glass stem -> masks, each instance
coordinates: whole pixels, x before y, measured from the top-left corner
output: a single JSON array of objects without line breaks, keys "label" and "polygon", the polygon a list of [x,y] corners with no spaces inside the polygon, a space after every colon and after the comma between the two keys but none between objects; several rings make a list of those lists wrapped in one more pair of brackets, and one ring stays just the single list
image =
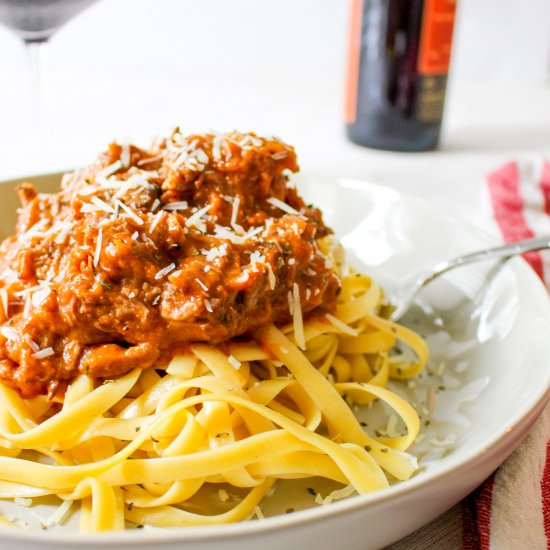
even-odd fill
[{"label": "glass stem", "polygon": [[47,78],[48,70],[48,44],[46,40],[39,41],[25,41],[25,47],[27,54],[28,76],[28,95],[29,107],[28,114],[31,121],[31,127],[35,128],[34,135],[31,134],[32,146],[36,156],[41,162],[45,157],[45,148],[47,141],[46,131],[47,127],[46,117],[48,100]]}]

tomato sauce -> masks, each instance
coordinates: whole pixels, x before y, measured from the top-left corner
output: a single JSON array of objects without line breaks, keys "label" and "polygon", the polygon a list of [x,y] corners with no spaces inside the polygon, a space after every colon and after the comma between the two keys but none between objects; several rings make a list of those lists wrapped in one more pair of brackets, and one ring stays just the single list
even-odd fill
[{"label": "tomato sauce", "polygon": [[289,174],[298,170],[295,151],[278,139],[238,133],[183,136],[177,129],[169,138],[157,142],[148,150],[113,143],[89,168],[64,176],[60,192],[49,195],[39,194],[30,183],[19,188],[22,207],[15,235],[0,244],[0,379],[27,397],[46,393],[52,398],[61,397],[68,384],[82,372],[97,380],[117,377],[136,367],[147,368],[163,365],[189,342],[203,341],[218,344],[269,323],[283,324],[290,320],[289,301],[296,282],[303,312],[333,311],[340,283],[330,261],[320,249],[319,240],[330,233],[317,209],[305,204],[289,181]]}]

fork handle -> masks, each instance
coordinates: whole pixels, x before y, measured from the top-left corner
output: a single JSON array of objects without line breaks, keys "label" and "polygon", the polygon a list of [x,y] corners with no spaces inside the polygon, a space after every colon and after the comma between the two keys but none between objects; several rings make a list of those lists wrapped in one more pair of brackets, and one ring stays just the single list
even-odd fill
[{"label": "fork handle", "polygon": [[416,281],[409,291],[406,296],[397,306],[391,316],[392,321],[400,319],[409,308],[418,292],[429,283],[443,274],[454,268],[480,261],[502,259],[508,258],[529,252],[550,248],[550,236],[543,236],[498,246],[475,252],[444,261],[438,264],[428,273]]},{"label": "fork handle", "polygon": [[434,271],[433,275],[430,280],[455,267],[479,261],[506,258],[511,257],[529,252],[550,248],[550,236],[539,237],[515,242],[464,255],[441,263]]}]

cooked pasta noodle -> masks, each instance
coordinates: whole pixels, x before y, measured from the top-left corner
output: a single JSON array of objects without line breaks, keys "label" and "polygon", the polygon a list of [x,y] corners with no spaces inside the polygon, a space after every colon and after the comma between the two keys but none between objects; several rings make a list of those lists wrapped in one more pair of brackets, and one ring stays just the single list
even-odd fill
[{"label": "cooked pasta noodle", "polygon": [[[0,497],[4,499],[31,498],[55,495],[62,501],[79,503],[81,531],[122,530],[126,523],[164,527],[232,522],[249,518],[277,480],[320,476],[340,483],[362,495],[388,486],[389,479],[406,480],[417,470],[416,458],[406,452],[419,432],[419,418],[411,405],[385,387],[389,378],[406,378],[416,375],[426,363],[429,349],[417,334],[382,317],[384,302],[380,288],[367,276],[352,274],[344,278],[335,315],[313,314],[305,318],[298,336],[295,323],[282,327],[271,325],[258,329],[250,341],[234,340],[220,347],[204,344],[191,344],[187,353],[175,357],[164,371],[135,369],[120,378],[98,385],[83,374],[68,387],[61,409],[42,395],[26,400],[15,390],[0,384]],[[352,412],[353,404],[365,404],[374,399],[384,401],[404,421],[404,434],[393,437],[374,437],[366,432]],[[241,494],[225,512],[214,514],[208,508],[208,497],[229,486]],[[391,356],[396,340],[411,351],[409,362]],[[298,340],[302,338],[306,349],[299,350]]]},{"label": "cooked pasta noodle", "polygon": [[[18,189],[22,204],[15,234],[0,243],[0,498],[30,504],[29,499],[56,499],[60,507],[42,526],[55,526],[79,507],[81,531],[105,531],[145,525],[164,527],[232,522],[264,515],[259,505],[278,480],[321,477],[341,486],[317,503],[374,491],[411,477],[417,468],[416,458],[407,452],[419,431],[419,417],[409,403],[386,388],[389,378],[402,379],[417,375],[427,362],[428,348],[420,336],[387,320],[388,307],[382,291],[369,277],[350,272],[318,209],[305,203],[288,179],[299,168],[294,149],[280,140],[235,132],[185,136],[178,130],[148,150],[113,143],[89,168],[64,176],[60,192],[45,196],[27,182]],[[376,399],[391,409],[391,427],[383,437],[367,432],[354,414],[355,407],[369,405]]]}]

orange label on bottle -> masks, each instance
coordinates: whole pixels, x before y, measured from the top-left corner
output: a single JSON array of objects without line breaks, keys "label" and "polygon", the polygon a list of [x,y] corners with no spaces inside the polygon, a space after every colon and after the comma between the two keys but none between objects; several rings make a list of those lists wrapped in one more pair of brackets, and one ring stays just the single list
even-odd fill
[{"label": "orange label on bottle", "polygon": [[345,104],[345,122],[349,124],[355,123],[357,108],[357,98],[358,94],[361,42],[361,28],[362,22],[363,0],[351,0],[350,5],[350,19],[348,59],[346,89]]},{"label": "orange label on bottle", "polygon": [[456,6],[456,0],[425,0],[420,48],[418,62],[418,70],[420,74],[444,74],[448,72],[450,60],[452,40]]}]

